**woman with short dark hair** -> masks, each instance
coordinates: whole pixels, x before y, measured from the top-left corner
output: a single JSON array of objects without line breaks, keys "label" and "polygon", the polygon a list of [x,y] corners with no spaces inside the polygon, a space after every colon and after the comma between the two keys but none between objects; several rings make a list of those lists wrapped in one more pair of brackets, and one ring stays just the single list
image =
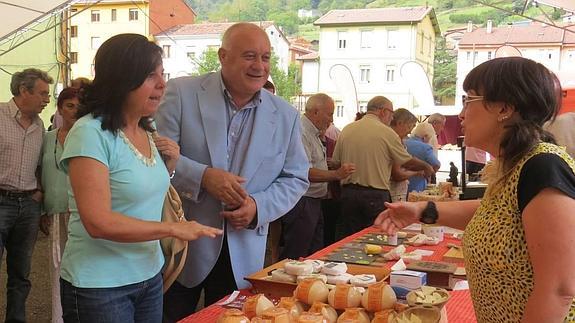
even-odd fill
[{"label": "woman with short dark hair", "polygon": [[160,322],[162,317],[162,284],[161,271],[164,260],[158,240],[169,236],[184,240],[194,240],[202,236],[215,237],[221,230],[204,226],[194,221],[184,222],[161,222],[162,207],[179,155],[179,146],[166,137],[152,137],[152,128],[147,119],[156,112],[165,89],[161,48],[143,36],[134,34],[119,34],[100,45],[95,57],[95,77],[92,83],[84,88],[81,100],[79,118],[70,132],[59,165],[68,173],[72,190],[68,242],[62,259],[61,282],[63,316],[65,322]]},{"label": "woman with short dark hair", "polygon": [[463,109],[460,114],[466,145],[485,150],[497,158],[483,170],[489,185],[482,200],[431,203],[425,202],[392,204],[376,219],[376,224],[389,234],[413,222],[437,223],[465,230],[463,246],[467,276],[478,322],[562,322],[575,320],[575,276],[572,271],[575,264],[575,245],[572,240],[575,229],[575,162],[564,149],[554,144],[552,136],[542,129],[543,123],[553,118],[559,110],[558,89],[555,76],[543,65],[528,59],[517,57],[493,59],[479,65],[468,74],[462,86],[467,93],[463,98]]}]

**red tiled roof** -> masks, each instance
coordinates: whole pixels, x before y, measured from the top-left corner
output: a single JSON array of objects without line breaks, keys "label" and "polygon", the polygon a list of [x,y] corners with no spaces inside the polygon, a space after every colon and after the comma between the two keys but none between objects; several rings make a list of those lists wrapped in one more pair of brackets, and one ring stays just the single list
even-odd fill
[{"label": "red tiled roof", "polygon": [[430,7],[405,7],[403,8],[385,8],[363,9],[335,10],[331,10],[314,22],[314,25],[329,25],[334,24],[338,25],[343,24],[372,23],[405,22],[410,22],[421,21],[433,9]]},{"label": "red tiled roof", "polygon": [[298,60],[314,60],[318,58],[319,56],[318,52],[314,52],[304,55],[302,55],[296,58]]},{"label": "red tiled roof", "polygon": [[566,10],[566,11],[575,12],[575,2],[572,0],[536,0],[536,2],[546,5],[551,6],[556,8],[560,8]]},{"label": "red tiled roof", "polygon": [[[487,33],[486,28],[479,28],[465,33],[459,43],[460,47],[476,45],[492,45],[515,44],[528,44],[551,43],[562,43],[564,39],[564,34],[566,34],[563,29],[540,24],[532,24],[525,26],[513,25],[493,28],[491,33]],[[570,35],[570,39],[575,38]]]},{"label": "red tiled roof", "polygon": [[571,31],[567,31],[565,32],[564,43],[565,44],[575,45],[575,26],[571,27],[569,27],[567,28]]},{"label": "red tiled roof", "polygon": [[[188,24],[184,24],[178,25],[172,28],[165,31],[165,33],[172,36],[183,35],[202,35],[213,34],[218,35],[222,34],[231,26],[237,22],[227,22],[225,23],[208,23]],[[274,21],[263,21],[259,22],[251,22],[257,25],[264,29],[274,24]],[[159,33],[160,36],[164,34],[164,33]]]}]

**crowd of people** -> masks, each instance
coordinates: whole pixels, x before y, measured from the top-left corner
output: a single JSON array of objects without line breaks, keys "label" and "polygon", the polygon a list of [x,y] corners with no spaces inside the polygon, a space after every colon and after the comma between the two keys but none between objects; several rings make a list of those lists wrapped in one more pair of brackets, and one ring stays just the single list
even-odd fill
[{"label": "crowd of people", "polygon": [[[244,277],[263,268],[268,234],[274,259],[306,257],[330,243],[375,224],[385,233],[393,233],[414,222],[437,223],[466,230],[463,241],[467,273],[478,322],[560,322],[575,319],[575,278],[569,270],[574,267],[575,251],[570,234],[575,228],[571,210],[575,207],[575,162],[542,126],[555,118],[560,105],[560,87],[555,76],[540,64],[521,58],[497,58],[473,68],[465,80],[461,119],[466,145],[488,152],[495,159],[482,170],[489,186],[483,200],[436,203],[405,203],[408,192],[424,190],[439,168],[437,136],[445,126],[445,117],[435,113],[422,123],[407,109],[396,109],[385,96],[376,96],[367,103],[366,112],[340,131],[333,126],[334,99],[320,92],[308,98],[303,115],[274,93],[276,88],[269,82],[271,47],[265,31],[251,23],[236,23],[224,33],[218,55],[222,70],[199,76],[175,78],[167,83],[163,80],[162,49],[142,35],[120,34],[104,42],[96,52],[93,81],[82,80],[60,92],[57,100],[58,124],[46,133],[39,114],[49,102],[51,78],[44,72],[33,68],[14,74],[10,87],[14,98],[0,105],[0,257],[6,248],[8,280],[6,322],[25,322],[25,302],[31,286],[29,278],[32,253],[39,229],[51,235],[52,322],[175,322],[195,312],[202,292],[207,306],[238,289],[250,287]],[[176,281],[163,293],[162,269],[164,262],[159,240],[170,236],[188,242],[187,260]],[[162,222],[162,208],[170,184],[179,192],[186,222]]]}]

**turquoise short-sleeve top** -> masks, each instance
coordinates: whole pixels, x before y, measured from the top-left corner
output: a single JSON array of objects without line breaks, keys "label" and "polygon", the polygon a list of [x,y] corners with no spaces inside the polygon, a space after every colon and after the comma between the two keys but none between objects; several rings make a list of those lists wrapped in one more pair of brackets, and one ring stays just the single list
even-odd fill
[{"label": "turquoise short-sleeve top", "polygon": [[61,157],[63,148],[61,144],[55,140],[59,129],[55,129],[46,133],[43,139],[42,152],[42,186],[44,190],[44,195],[43,202],[45,212],[49,214],[63,213],[68,211],[68,182],[67,175],[59,165],[57,164]]},{"label": "turquoise short-sleeve top", "polygon": [[[66,139],[60,165],[67,172],[69,159],[76,157],[89,157],[101,162],[109,169],[109,176],[112,210],[137,219],[148,221],[161,221],[162,207],[169,184],[168,172],[155,146],[151,144],[155,161],[152,165],[136,155],[135,149],[121,133],[115,135],[110,131],[102,130],[100,120],[89,114],[76,121]],[[117,287],[144,281],[151,278],[160,272],[164,260],[158,240],[134,243],[123,243],[90,237],[80,219],[72,190],[69,190],[69,206],[71,214],[68,231],[68,241],[63,256],[61,268],[61,277],[76,287],[91,288]],[[93,196],[95,200],[100,196]]]}]

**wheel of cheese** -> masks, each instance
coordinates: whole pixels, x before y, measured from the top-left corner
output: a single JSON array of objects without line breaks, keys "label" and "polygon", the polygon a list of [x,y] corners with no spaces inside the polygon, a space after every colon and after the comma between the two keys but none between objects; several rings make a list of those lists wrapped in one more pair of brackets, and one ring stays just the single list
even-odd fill
[{"label": "wheel of cheese", "polygon": [[339,284],[333,289],[329,292],[328,297],[328,303],[336,309],[341,310],[352,307],[352,308],[360,306],[362,294],[355,288],[351,285],[347,284]]},{"label": "wheel of cheese", "polygon": [[343,273],[339,275],[327,275],[327,283],[330,284],[334,285],[341,284],[347,284],[353,276],[353,275],[347,273]]},{"label": "wheel of cheese", "polygon": [[371,323],[386,323],[390,322],[390,318],[392,317],[392,314],[396,314],[396,312],[392,309],[388,309],[374,313],[374,317]]},{"label": "wheel of cheese", "polygon": [[366,311],[362,308],[347,308],[339,317],[337,321],[337,323],[370,323],[370,319],[369,316]]},{"label": "wheel of cheese", "polygon": [[242,310],[247,317],[251,319],[256,316],[260,316],[266,310],[274,307],[274,304],[266,297],[262,294],[258,294],[247,298],[242,308]]},{"label": "wheel of cheese", "polygon": [[218,317],[217,322],[218,323],[247,323],[249,322],[249,318],[245,316],[243,312],[238,309],[227,309]]},{"label": "wheel of cheese", "polygon": [[321,272],[327,275],[339,275],[347,272],[347,267],[346,263],[338,262],[327,262],[329,263],[325,263],[321,270]]},{"label": "wheel of cheese", "polygon": [[337,314],[336,310],[331,306],[327,304],[319,302],[314,302],[314,304],[310,307],[309,312],[312,313],[317,313],[322,314],[322,315],[325,319],[327,323],[335,323],[337,320],[338,315]]},{"label": "wheel of cheese", "polygon": [[368,286],[361,299],[361,305],[367,310],[372,312],[376,312],[384,310],[393,308],[397,300],[396,295],[392,288],[386,283],[382,281]]},{"label": "wheel of cheese", "polygon": [[274,281],[296,283],[296,276],[286,273],[284,269],[279,268],[274,270],[271,273],[271,279]]},{"label": "wheel of cheese", "polygon": [[301,301],[306,304],[310,305],[317,301],[326,303],[329,291],[325,283],[320,280],[316,279],[306,279],[299,283],[294,292],[294,296],[297,300]]},{"label": "wheel of cheese", "polygon": [[308,275],[313,273],[313,265],[310,263],[303,262],[297,261],[289,261],[285,263],[284,268],[286,273],[297,276],[302,275]]},{"label": "wheel of cheese", "polygon": [[284,308],[274,307],[273,307],[266,310],[262,313],[261,317],[265,319],[269,319],[272,323],[290,323],[290,319],[288,310]]},{"label": "wheel of cheese", "polygon": [[324,265],[324,261],[320,260],[312,259],[308,259],[303,261],[306,263],[310,263],[312,265],[313,269],[313,273],[320,273],[321,270]]},{"label": "wheel of cheese", "polygon": [[325,283],[327,283],[327,276],[323,274],[311,274],[307,275],[303,275],[297,276],[297,281],[298,283],[304,280],[304,279],[308,279],[312,278],[313,279],[318,279],[324,282]]},{"label": "wheel of cheese", "polygon": [[372,284],[377,282],[375,275],[371,274],[361,274],[359,275],[355,275],[350,279],[350,283],[354,286],[363,287],[367,287]]}]

